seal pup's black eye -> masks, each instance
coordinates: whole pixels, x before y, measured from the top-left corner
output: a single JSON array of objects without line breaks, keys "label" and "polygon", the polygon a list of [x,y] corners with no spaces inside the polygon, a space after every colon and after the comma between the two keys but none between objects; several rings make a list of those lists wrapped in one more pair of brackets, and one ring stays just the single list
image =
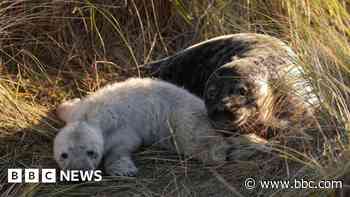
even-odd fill
[{"label": "seal pup's black eye", "polygon": [[95,157],[95,152],[91,150],[87,150],[89,151],[86,151],[87,156],[92,157],[92,158]]},{"label": "seal pup's black eye", "polygon": [[68,158],[68,154],[66,153],[62,153],[61,156],[61,158],[66,159]]}]

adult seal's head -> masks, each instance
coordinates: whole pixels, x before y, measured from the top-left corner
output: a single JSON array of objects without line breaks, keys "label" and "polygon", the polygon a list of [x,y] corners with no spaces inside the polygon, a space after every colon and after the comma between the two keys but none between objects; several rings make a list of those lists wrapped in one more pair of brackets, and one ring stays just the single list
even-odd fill
[{"label": "adult seal's head", "polygon": [[258,113],[259,109],[270,94],[270,90],[268,86],[268,74],[266,67],[260,66],[252,59],[241,59],[226,64],[218,69],[211,75],[206,83],[203,95],[210,119],[214,122],[212,123],[219,128],[230,129],[234,129],[243,125],[251,119],[254,119]]},{"label": "adult seal's head", "polygon": [[209,116],[214,126],[217,128],[241,132],[242,133],[255,133],[266,138],[274,137],[283,130],[287,131],[291,128],[303,129],[309,127],[314,124],[313,109],[312,104],[316,102],[312,93],[308,88],[310,87],[302,78],[297,66],[291,64],[288,66],[288,60],[284,66],[284,70],[272,64],[280,63],[274,58],[268,58],[251,57],[236,60],[228,63],[217,69],[208,79],[204,89],[203,96]]},{"label": "adult seal's head", "polygon": [[145,66],[155,76],[183,87],[203,98],[210,118],[216,128],[246,133],[263,131],[273,137],[275,131],[271,132],[263,128],[270,128],[274,130],[285,129],[289,127],[302,127],[305,119],[312,120],[307,114],[311,114],[309,102],[317,104],[317,100],[310,85],[304,77],[304,69],[298,64],[296,54],[285,43],[278,39],[267,35],[248,33],[221,36],[199,43],[179,52],[174,55],[149,64]]}]

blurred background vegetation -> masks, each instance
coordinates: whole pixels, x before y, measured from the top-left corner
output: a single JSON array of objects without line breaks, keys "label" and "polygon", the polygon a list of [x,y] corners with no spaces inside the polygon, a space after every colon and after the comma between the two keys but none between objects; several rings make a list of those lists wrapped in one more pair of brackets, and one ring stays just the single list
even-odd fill
[{"label": "blurred background vegetation", "polygon": [[[192,0],[84,0],[79,1],[69,0],[1,0],[0,5],[0,182],[0,196],[109,196],[113,194],[123,196],[232,196],[232,191],[237,190],[242,194],[255,196],[260,195],[295,196],[296,190],[270,191],[246,191],[242,189],[243,177],[259,175],[260,171],[271,172],[269,169],[252,167],[255,161],[222,168],[219,173],[214,173],[199,164],[190,162],[185,164],[178,161],[176,156],[164,158],[161,151],[154,149],[141,151],[137,157],[144,174],[137,178],[108,177],[101,183],[61,184],[54,185],[32,184],[7,184],[7,168],[44,167],[57,167],[52,158],[52,140],[58,128],[62,125],[51,112],[58,103],[65,99],[83,96],[110,82],[123,80],[132,76],[147,76],[141,70],[142,64],[170,55],[193,44],[219,35],[246,32],[258,32],[278,37],[290,45],[299,57],[299,63],[307,70],[305,77],[312,82],[316,92],[323,100],[321,108],[322,116],[334,130],[339,130],[339,140],[334,142],[341,153],[337,156],[332,155],[334,151],[320,150],[325,158],[321,161],[313,158],[303,161],[299,171],[303,177],[311,177],[315,179],[337,179],[344,178],[349,170],[349,158],[347,140],[342,139],[350,129],[350,6],[350,0],[210,0],[206,1]],[[340,191],[330,190],[301,190],[299,195],[334,196]],[[285,166],[279,173],[272,171],[277,179],[282,179],[284,174],[293,177]],[[283,162],[279,162],[273,169],[282,169]],[[271,168],[272,163],[263,166]]]}]

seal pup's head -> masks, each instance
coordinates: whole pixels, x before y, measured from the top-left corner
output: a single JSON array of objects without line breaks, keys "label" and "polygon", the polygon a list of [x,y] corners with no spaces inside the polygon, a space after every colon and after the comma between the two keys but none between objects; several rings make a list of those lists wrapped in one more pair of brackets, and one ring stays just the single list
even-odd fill
[{"label": "seal pup's head", "polygon": [[266,101],[269,95],[271,95],[270,89],[268,83],[268,72],[264,66],[260,66],[255,62],[248,59],[239,59],[223,66],[214,72],[208,80],[204,92],[204,98],[206,106],[208,110],[208,114],[215,127],[222,129],[234,130],[240,127],[256,117],[260,108]]},{"label": "seal pup's head", "polygon": [[92,170],[96,169],[101,161],[103,154],[104,143],[101,131],[96,127],[90,125],[82,121],[78,121],[76,122],[71,122],[61,129],[56,137],[54,141],[54,157],[61,169],[89,170]]}]

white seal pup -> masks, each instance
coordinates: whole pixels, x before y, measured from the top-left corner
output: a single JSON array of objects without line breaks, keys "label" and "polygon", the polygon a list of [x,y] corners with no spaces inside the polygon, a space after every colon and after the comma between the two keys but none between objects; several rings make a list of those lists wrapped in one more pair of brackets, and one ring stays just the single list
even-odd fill
[{"label": "white seal pup", "polygon": [[58,117],[67,124],[59,132],[54,141],[54,158],[62,169],[70,169],[89,170],[96,169],[102,161],[106,173],[110,175],[133,176],[137,174],[137,169],[132,159],[132,153],[142,145],[151,145],[157,143],[162,147],[200,160],[208,164],[213,164],[226,160],[226,152],[229,147],[225,140],[212,128],[208,118],[204,102],[184,89],[160,80],[132,78],[125,81],[109,85],[82,99],[75,99],[62,103],[56,110]]}]

